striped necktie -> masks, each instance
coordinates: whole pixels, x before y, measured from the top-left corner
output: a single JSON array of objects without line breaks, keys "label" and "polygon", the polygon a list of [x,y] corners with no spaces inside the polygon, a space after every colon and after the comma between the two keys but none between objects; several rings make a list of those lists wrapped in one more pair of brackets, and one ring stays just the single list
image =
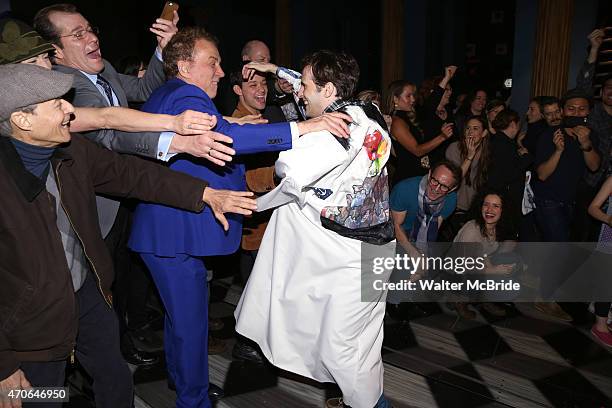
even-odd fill
[{"label": "striped necktie", "polygon": [[105,79],[99,75],[97,77],[96,84],[102,87],[103,88],[106,95],[111,106],[115,106],[112,88],[109,82]]}]

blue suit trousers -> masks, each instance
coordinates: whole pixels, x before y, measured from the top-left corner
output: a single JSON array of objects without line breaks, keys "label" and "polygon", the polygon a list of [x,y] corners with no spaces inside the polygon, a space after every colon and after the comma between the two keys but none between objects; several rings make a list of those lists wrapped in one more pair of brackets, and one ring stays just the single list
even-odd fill
[{"label": "blue suit trousers", "polygon": [[208,299],[207,272],[202,258],[178,253],[176,257],[160,257],[142,252],[141,256],[151,273],[163,302],[166,310],[164,333],[164,341],[167,367],[169,376],[175,383],[177,395],[176,406],[180,408],[210,408],[211,404],[208,395],[209,382],[208,363]]}]

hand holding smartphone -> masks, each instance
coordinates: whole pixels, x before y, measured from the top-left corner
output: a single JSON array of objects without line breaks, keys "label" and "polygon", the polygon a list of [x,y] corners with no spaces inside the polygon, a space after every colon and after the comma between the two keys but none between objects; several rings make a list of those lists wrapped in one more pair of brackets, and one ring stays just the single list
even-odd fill
[{"label": "hand holding smartphone", "polygon": [[163,10],[160,16],[161,19],[164,19],[169,21],[173,21],[174,17],[174,11],[178,11],[179,5],[178,7],[178,3],[171,1],[167,1],[164,6]]}]

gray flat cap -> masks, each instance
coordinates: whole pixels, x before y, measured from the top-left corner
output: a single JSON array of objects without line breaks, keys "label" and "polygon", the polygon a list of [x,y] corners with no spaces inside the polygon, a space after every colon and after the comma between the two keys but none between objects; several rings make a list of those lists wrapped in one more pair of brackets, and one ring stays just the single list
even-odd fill
[{"label": "gray flat cap", "polygon": [[71,89],[74,78],[72,74],[66,74],[29,64],[10,64],[0,66],[0,122],[8,119],[12,113],[22,107],[43,102],[61,97]]}]

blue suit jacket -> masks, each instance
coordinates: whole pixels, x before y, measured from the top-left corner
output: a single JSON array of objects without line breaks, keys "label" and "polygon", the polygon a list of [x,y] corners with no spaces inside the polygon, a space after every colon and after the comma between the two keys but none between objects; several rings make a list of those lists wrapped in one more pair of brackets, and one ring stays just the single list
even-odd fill
[{"label": "blue suit jacket", "polygon": [[[177,254],[187,254],[195,256],[225,255],[235,252],[239,246],[242,230],[242,216],[234,214],[227,214],[230,227],[226,233],[207,206],[202,213],[193,213],[157,204],[139,204],[135,211],[129,245],[131,249],[137,252],[173,257]],[[143,107],[144,111],[155,113],[179,114],[188,109],[204,112],[217,116],[217,125],[214,130],[232,137],[233,145],[237,155],[260,152],[285,150],[291,148],[291,132],[289,123],[258,125],[242,125],[231,124],[222,118],[209,96],[202,89],[175,78],[156,90]],[[213,189],[246,190],[243,164],[228,164],[223,167],[215,165],[207,160],[197,158],[184,154],[174,156],[169,165],[174,170],[183,172],[207,181]]]}]

